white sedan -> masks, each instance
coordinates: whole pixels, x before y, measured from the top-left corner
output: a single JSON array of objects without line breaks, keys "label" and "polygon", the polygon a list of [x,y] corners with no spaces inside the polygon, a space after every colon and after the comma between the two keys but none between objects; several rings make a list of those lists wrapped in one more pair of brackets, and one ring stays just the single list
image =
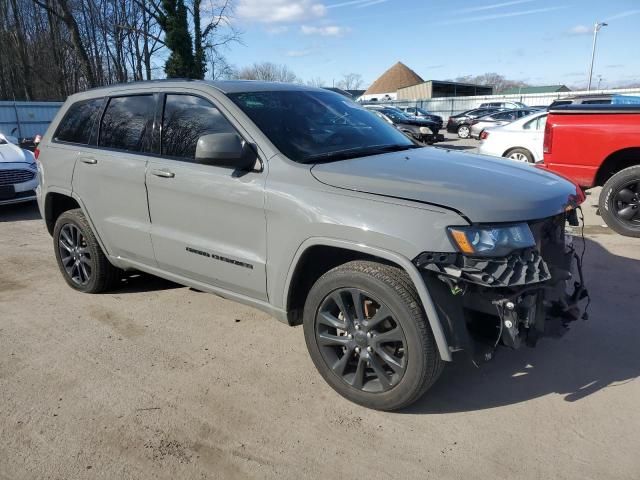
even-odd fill
[{"label": "white sedan", "polygon": [[547,116],[547,111],[540,111],[503,126],[485,129],[480,136],[481,142],[477,153],[488,155],[504,157],[523,162],[535,163],[543,160],[543,148],[544,132]]},{"label": "white sedan", "polygon": [[35,190],[38,185],[37,167],[33,153],[23,149],[12,143],[13,138],[0,133],[0,205],[16,203],[35,200],[36,196]]}]

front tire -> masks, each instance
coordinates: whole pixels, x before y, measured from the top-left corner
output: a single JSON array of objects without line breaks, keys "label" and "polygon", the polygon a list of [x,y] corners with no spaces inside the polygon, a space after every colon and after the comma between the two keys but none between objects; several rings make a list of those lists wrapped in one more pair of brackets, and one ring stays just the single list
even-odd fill
[{"label": "front tire", "polygon": [[613,230],[622,235],[632,237],[640,237],[640,166],[633,166],[620,171],[611,177],[604,185],[599,198],[599,211],[606,224]]},{"label": "front tire", "polygon": [[104,254],[86,218],[80,209],[73,209],[64,212],[59,216],[54,226],[53,239],[56,258],[60,270],[67,284],[76,290],[86,293],[100,293],[113,287],[119,278],[119,270],[110,263]]},{"label": "front tire", "polygon": [[335,268],[324,274],[313,286],[306,300],[304,312],[304,334],[310,355],[319,372],[331,387],[344,397],[365,407],[388,411],[403,408],[420,398],[439,376],[443,366],[435,341],[417,293],[407,274],[399,268],[368,261],[353,261]]}]

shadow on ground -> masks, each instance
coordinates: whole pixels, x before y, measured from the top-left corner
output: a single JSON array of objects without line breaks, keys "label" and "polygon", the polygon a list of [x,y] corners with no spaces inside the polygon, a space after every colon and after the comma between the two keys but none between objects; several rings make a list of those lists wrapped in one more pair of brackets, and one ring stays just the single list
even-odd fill
[{"label": "shadow on ground", "polygon": [[118,285],[111,291],[109,293],[121,295],[119,294],[139,293],[172,289],[177,288],[184,288],[183,286],[165,279],[145,273],[136,271],[134,272],[126,272]]},{"label": "shadow on ground", "polygon": [[41,218],[36,201],[29,202],[14,204],[0,206],[0,223],[5,222],[11,222],[32,220],[36,220]]},{"label": "shadow on ground", "polygon": [[[585,276],[592,300],[589,310],[590,320],[574,322],[565,336],[558,339],[542,338],[535,349],[525,348],[515,351],[501,348],[493,361],[479,368],[472,366],[463,354],[458,354],[457,361],[447,367],[439,381],[422,399],[401,413],[428,413],[432,414],[480,410],[520,403],[550,394],[563,396],[566,402],[578,401],[605,388],[611,388],[624,383],[634,381],[640,374],[640,357],[638,350],[640,343],[640,325],[637,307],[637,287],[640,276],[640,260],[613,255],[594,241],[586,239]],[[610,278],[617,278],[616,284],[611,284]]]}]

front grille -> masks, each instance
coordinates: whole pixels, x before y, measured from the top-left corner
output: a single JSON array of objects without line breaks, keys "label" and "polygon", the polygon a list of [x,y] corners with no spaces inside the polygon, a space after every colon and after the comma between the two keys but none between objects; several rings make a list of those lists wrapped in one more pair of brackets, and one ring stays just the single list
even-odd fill
[{"label": "front grille", "polygon": [[0,186],[12,185],[26,182],[32,180],[35,176],[35,172],[30,170],[22,169],[12,169],[8,170],[0,170]]}]

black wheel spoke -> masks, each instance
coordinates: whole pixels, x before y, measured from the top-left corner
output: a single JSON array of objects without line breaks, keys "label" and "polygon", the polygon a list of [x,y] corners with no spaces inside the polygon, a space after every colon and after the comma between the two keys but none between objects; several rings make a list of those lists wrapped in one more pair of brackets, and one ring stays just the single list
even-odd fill
[{"label": "black wheel spoke", "polygon": [[621,190],[620,190],[616,196],[615,199],[617,201],[621,201],[628,204],[629,203],[633,202],[635,195],[635,193],[629,188],[625,188]]},{"label": "black wheel spoke", "polygon": [[348,325],[352,325],[353,321],[345,304],[342,295],[342,290],[333,293],[331,297],[335,303],[342,314],[345,322]]},{"label": "black wheel spoke", "polygon": [[377,345],[381,345],[385,343],[394,342],[403,342],[403,335],[399,327],[396,327],[388,331],[378,334],[374,337]]},{"label": "black wheel spoke", "polygon": [[342,321],[330,313],[330,312],[324,311],[319,314],[319,321],[320,323],[333,328],[344,330],[346,329],[346,324]]},{"label": "black wheel spoke", "polygon": [[386,390],[391,387],[391,383],[387,375],[382,366],[374,356],[372,356],[368,359],[370,364],[377,376],[380,382],[383,389]]},{"label": "black wheel spoke", "polygon": [[395,357],[391,355],[381,348],[375,349],[375,351],[382,361],[386,364],[391,368],[392,368],[395,373],[399,373],[404,371],[404,368],[402,364],[402,360]]},{"label": "black wheel spoke", "polygon": [[324,332],[318,335],[318,340],[321,345],[330,346],[347,346],[351,340],[344,336],[340,336],[334,335]]},{"label": "black wheel spoke", "polygon": [[354,306],[355,314],[357,321],[361,321],[365,319],[364,310],[364,298],[362,294],[359,290],[353,289],[351,292],[352,301]]},{"label": "black wheel spoke", "polygon": [[342,357],[335,362],[332,368],[335,373],[341,376],[344,374],[347,365],[351,358],[353,354],[353,348],[349,349],[349,347],[344,353]]},{"label": "black wheel spoke", "polygon": [[628,221],[630,221],[634,219],[638,213],[638,207],[628,205],[619,210],[618,209],[617,215],[622,219]]},{"label": "black wheel spoke", "polygon": [[358,389],[362,389],[364,385],[364,376],[366,368],[366,362],[363,357],[359,357],[357,367],[355,372],[353,378],[351,385]]}]

